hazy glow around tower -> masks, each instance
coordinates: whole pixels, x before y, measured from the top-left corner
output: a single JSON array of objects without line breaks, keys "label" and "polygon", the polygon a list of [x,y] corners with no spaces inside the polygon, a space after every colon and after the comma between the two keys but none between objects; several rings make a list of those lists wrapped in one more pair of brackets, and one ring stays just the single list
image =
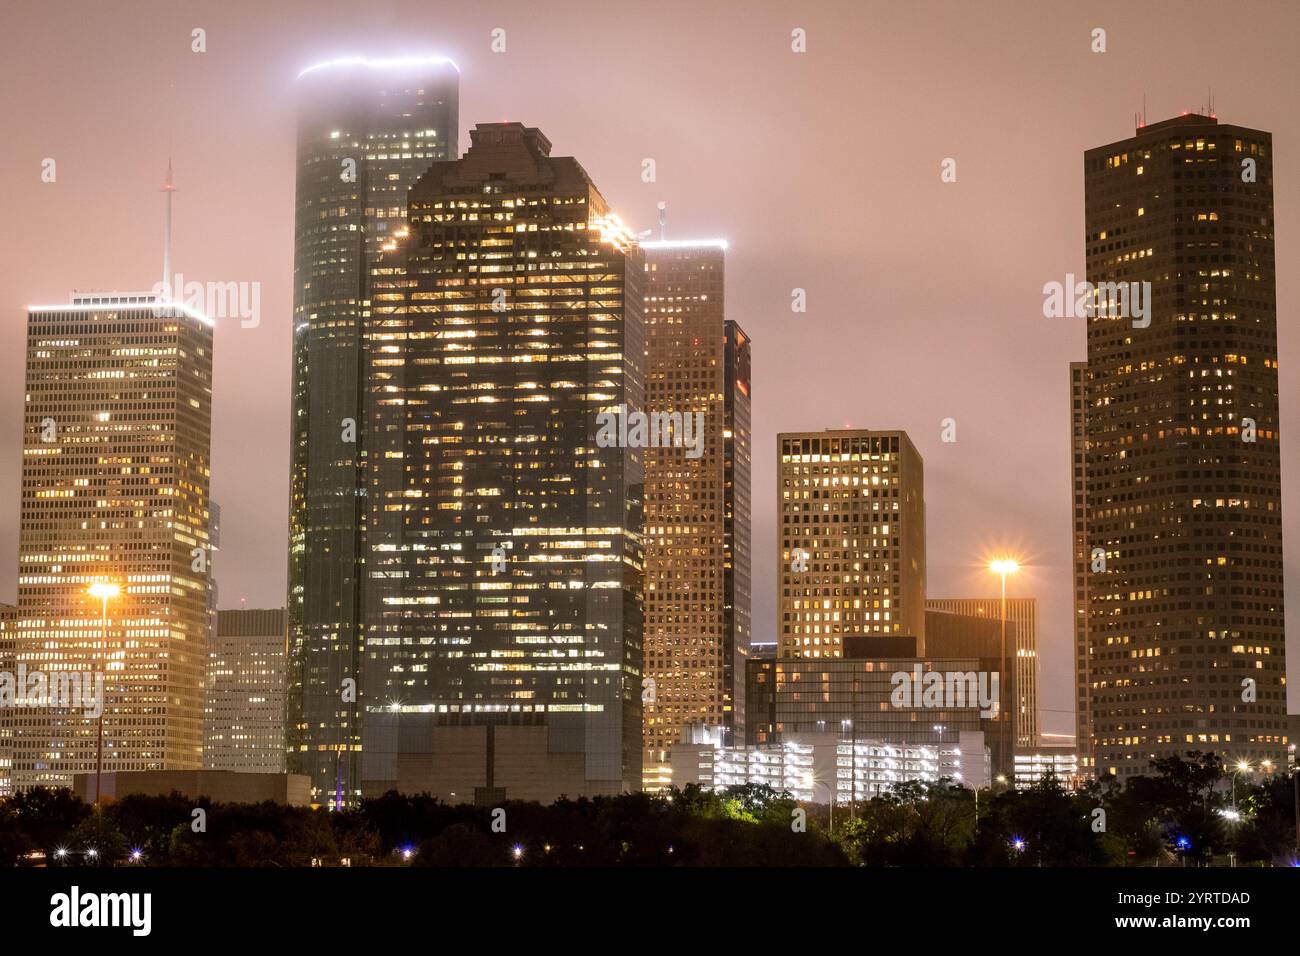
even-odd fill
[{"label": "hazy glow around tower", "polygon": [[332,59],[314,64],[304,69],[298,74],[299,78],[313,72],[333,68],[358,66],[377,70],[411,68],[423,66],[435,66],[450,65],[460,74],[460,67],[449,58],[435,55],[416,56],[381,58],[372,59],[364,56],[354,56]]}]

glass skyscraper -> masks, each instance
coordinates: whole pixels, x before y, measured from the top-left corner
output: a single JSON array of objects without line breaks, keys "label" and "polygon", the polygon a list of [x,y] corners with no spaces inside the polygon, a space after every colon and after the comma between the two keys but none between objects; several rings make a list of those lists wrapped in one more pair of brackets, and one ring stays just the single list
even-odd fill
[{"label": "glass skyscraper", "polygon": [[360,792],[356,759],[361,744],[360,671],[363,649],[365,439],[361,405],[363,357],[361,324],[368,300],[370,271],[382,249],[404,229],[408,189],[432,163],[457,156],[459,70],[443,58],[368,60],[356,58],[327,62],[308,68],[298,77],[299,110],[295,242],[291,490],[288,592],[289,649],[288,764],[291,771],[311,776],[314,803],[350,802]]},{"label": "glass skyscraper", "polygon": [[643,405],[642,253],[575,158],[553,157],[543,133],[516,123],[478,124],[462,160],[432,166],[409,193],[409,235],[394,241],[376,266],[371,311],[366,324],[367,566],[362,783],[365,793],[426,791],[453,802],[572,797],[636,790],[641,778],[642,449],[601,442],[599,415],[638,411]]}]

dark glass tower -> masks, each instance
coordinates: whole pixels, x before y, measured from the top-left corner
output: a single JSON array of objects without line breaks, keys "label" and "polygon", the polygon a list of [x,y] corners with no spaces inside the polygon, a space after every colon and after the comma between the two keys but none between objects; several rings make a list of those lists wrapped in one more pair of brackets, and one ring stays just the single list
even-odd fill
[{"label": "dark glass tower", "polygon": [[[1085,152],[1087,278],[1091,282],[1150,282],[1150,321],[1098,316],[1089,320],[1087,376],[1074,390],[1086,398],[1081,509],[1076,509],[1076,532],[1087,537],[1077,559],[1086,563],[1087,622],[1079,655],[1087,698],[1079,730],[1091,733],[1098,772],[1124,776],[1148,772],[1150,758],[1197,750],[1218,752],[1231,763],[1286,759],[1286,721],[1272,140],[1267,132],[1221,124],[1212,116],[1186,115],[1139,129],[1132,138]],[[1104,554],[1104,570],[1091,567],[1097,553]]]},{"label": "dark glass tower", "polygon": [[367,335],[368,570],[362,777],[364,792],[427,791],[447,801],[543,800],[636,790],[641,775],[642,455],[639,448],[607,447],[598,442],[599,413],[642,408],[642,254],[575,158],[552,157],[544,134],[516,123],[478,124],[462,160],[433,165],[410,192],[410,235],[377,265]]},{"label": "dark glass tower", "polygon": [[407,190],[433,162],[457,155],[459,70],[441,57],[398,60],[338,60],[306,69],[299,77],[293,355],[292,450],[288,607],[290,661],[287,728],[289,770],[311,776],[315,803],[349,802],[359,791],[356,760],[360,745],[360,666],[363,647],[364,529],[364,431],[361,406],[362,317],[367,304],[369,272],[384,245],[391,243],[405,224]]}]

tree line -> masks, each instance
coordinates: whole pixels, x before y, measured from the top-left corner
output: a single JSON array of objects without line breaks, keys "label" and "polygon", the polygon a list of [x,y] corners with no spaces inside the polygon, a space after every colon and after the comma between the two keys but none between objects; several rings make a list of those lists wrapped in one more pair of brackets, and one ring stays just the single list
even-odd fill
[{"label": "tree line", "polygon": [[1215,754],[1195,753],[1153,761],[1151,773],[1121,784],[1108,778],[1071,791],[1050,775],[1031,788],[972,791],[951,781],[904,783],[873,799],[835,808],[833,824],[826,805],[806,804],[757,784],[714,792],[693,785],[663,793],[558,800],[551,805],[508,801],[498,808],[446,804],[428,795],[388,793],[341,812],[274,804],[221,804],[180,796],[127,796],[96,809],[65,789],[34,788],[0,802],[0,866],[547,866],[1064,866],[1205,865],[1231,859],[1238,865],[1296,864],[1292,777],[1279,773],[1236,784],[1235,803],[1230,797],[1224,765]]}]

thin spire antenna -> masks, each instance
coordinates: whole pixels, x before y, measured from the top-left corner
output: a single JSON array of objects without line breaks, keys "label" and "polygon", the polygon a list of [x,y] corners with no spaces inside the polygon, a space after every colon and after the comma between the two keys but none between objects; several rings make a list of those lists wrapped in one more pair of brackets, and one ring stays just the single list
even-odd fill
[{"label": "thin spire antenna", "polygon": [[657,205],[659,213],[659,237],[661,241],[666,240],[666,202],[660,201]]},{"label": "thin spire antenna", "polygon": [[171,294],[171,251],[172,229],[172,194],[177,190],[173,180],[173,172],[172,161],[169,155],[166,179],[160,190],[166,194],[163,263],[163,288],[170,298]]}]

